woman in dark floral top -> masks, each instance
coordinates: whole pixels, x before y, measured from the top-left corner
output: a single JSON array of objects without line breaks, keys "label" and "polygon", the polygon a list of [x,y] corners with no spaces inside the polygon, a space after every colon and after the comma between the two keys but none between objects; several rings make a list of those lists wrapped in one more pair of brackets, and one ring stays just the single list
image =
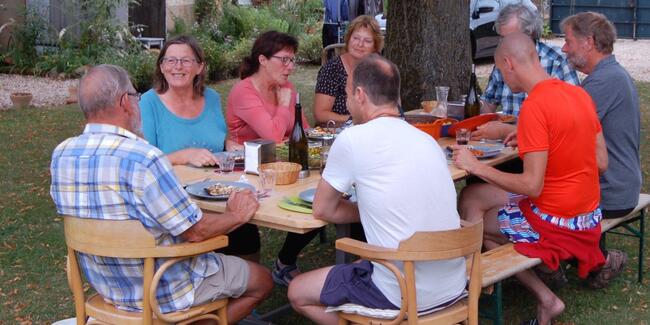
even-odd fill
[{"label": "woman in dark floral top", "polygon": [[338,57],[331,60],[322,66],[318,74],[315,92],[314,103],[314,118],[317,123],[325,123],[330,120],[341,122],[346,121],[350,116],[346,106],[346,100],[347,98],[345,89],[349,72],[353,71],[357,63],[366,56],[372,53],[379,53],[383,47],[383,40],[378,23],[372,16],[362,15],[353,20],[349,26],[345,36],[345,53]]}]

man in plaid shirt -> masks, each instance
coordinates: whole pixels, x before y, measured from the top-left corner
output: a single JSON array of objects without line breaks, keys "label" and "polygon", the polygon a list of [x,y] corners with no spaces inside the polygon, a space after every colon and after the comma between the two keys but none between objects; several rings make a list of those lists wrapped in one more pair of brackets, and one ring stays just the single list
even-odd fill
[{"label": "man in plaid shirt", "polygon": [[[560,49],[543,43],[539,41],[542,31],[542,20],[540,16],[535,10],[524,4],[511,4],[501,10],[495,24],[496,30],[502,37],[514,32],[521,32],[531,37],[535,43],[541,66],[549,75],[574,85],[579,85],[580,81],[575,70],[571,68]],[[502,74],[495,66],[492,71],[485,93],[481,96],[482,112],[495,112],[500,103],[503,113],[518,116],[521,105],[527,96],[525,92],[514,93],[505,83]],[[476,140],[483,138],[494,139],[504,139],[510,131],[514,131],[514,127],[500,122],[491,122],[484,125],[472,134],[472,138]]]},{"label": "man in plaid shirt", "polygon": [[[162,246],[188,241],[200,241],[230,232],[250,220],[259,206],[253,193],[247,190],[230,195],[225,214],[203,213],[190,199],[178,181],[168,161],[162,152],[141,138],[141,123],[138,102],[140,94],[135,91],[125,70],[113,65],[100,65],[89,70],[79,83],[79,103],[87,122],[83,134],[63,141],[53,152],[51,166],[52,181],[51,194],[59,214],[83,218],[121,220],[138,219]],[[260,265],[222,254],[208,253],[177,263],[164,274],[157,291],[157,297],[162,313],[187,309],[192,306],[227,297],[233,298],[228,305],[228,320],[233,321],[243,319],[253,308],[270,294],[272,283],[269,271]],[[95,290],[107,301],[124,310],[141,311],[143,296],[143,260],[110,258],[78,253],[80,267]],[[166,260],[158,259],[156,268]]]}]

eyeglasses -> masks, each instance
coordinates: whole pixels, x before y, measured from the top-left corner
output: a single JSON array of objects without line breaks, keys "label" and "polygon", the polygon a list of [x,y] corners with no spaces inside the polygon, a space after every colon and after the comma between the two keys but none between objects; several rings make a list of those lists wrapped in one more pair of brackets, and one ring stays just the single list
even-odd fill
[{"label": "eyeglasses", "polygon": [[167,57],[163,57],[162,59],[161,57],[161,63],[167,66],[171,67],[175,66],[180,62],[183,67],[190,67],[197,61],[196,59],[184,58]]},{"label": "eyeglasses", "polygon": [[139,92],[128,92],[128,91],[125,93],[127,96],[131,96],[136,98],[138,102],[139,100],[140,102],[140,99],[142,94]]},{"label": "eyeglasses", "polygon": [[288,66],[291,63],[295,64],[295,57],[291,57],[285,56],[286,57],[276,56],[271,56],[272,58],[276,58],[280,60],[284,66]]}]

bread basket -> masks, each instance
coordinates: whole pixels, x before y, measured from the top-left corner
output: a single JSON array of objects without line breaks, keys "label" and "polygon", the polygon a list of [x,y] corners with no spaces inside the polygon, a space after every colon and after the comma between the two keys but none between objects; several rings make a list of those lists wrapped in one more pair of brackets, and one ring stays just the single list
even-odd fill
[{"label": "bread basket", "polygon": [[286,185],[295,183],[297,180],[302,167],[300,164],[289,162],[275,162],[271,163],[267,163],[260,165],[259,170],[274,169],[276,172],[276,185]]}]

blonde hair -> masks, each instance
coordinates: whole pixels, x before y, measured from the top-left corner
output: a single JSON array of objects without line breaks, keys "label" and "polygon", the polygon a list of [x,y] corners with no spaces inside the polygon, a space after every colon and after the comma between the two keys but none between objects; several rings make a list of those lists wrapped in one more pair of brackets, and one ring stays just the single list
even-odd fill
[{"label": "blonde hair", "polygon": [[372,34],[375,51],[376,53],[380,53],[383,48],[384,44],[384,40],[378,23],[373,16],[365,15],[361,15],[356,18],[349,24],[344,38],[345,48],[346,52],[348,49],[348,47],[351,36],[354,32],[360,28],[367,28]]}]

